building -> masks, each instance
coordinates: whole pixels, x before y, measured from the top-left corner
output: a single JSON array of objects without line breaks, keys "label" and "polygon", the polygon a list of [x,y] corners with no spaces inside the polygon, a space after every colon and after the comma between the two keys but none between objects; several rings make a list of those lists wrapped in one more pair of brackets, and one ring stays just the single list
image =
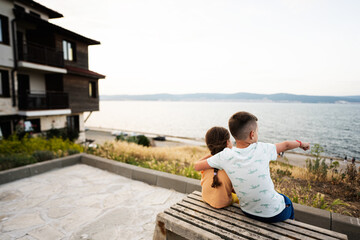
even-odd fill
[{"label": "building", "polygon": [[76,33],[51,23],[47,20],[64,17],[63,15],[32,0],[0,0],[0,137],[6,137],[13,133],[20,125],[25,126],[25,130],[37,133],[47,131],[53,128],[60,129],[70,129],[79,132],[79,141],[85,141],[84,122],[84,112],[99,111],[98,80],[106,77],[88,69],[88,45],[99,45],[100,42],[80,35]]}]

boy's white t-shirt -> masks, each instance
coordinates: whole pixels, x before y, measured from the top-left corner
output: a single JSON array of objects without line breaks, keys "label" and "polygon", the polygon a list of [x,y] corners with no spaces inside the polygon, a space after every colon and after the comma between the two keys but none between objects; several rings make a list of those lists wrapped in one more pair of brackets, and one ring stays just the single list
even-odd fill
[{"label": "boy's white t-shirt", "polygon": [[283,211],[285,207],[284,197],[275,191],[273,183],[270,176],[269,161],[277,159],[276,145],[272,144],[258,142],[250,145],[249,147],[242,149],[234,147],[230,149],[226,148],[221,152],[207,159],[208,164],[213,168],[224,169],[232,183],[240,202],[241,209],[247,213],[257,216],[269,218],[275,216]]}]

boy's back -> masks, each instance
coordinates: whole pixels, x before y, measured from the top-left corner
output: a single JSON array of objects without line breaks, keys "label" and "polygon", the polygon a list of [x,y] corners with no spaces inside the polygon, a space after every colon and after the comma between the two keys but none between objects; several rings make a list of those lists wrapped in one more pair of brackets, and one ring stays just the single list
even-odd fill
[{"label": "boy's back", "polygon": [[257,142],[252,144],[246,148],[238,148],[234,147],[231,149],[227,148],[223,151],[206,160],[211,167],[225,170],[232,183],[236,193],[239,198],[242,210],[250,214],[261,217],[272,217],[282,212],[285,207],[283,196],[276,192],[270,176],[269,161],[277,159],[276,145]]}]

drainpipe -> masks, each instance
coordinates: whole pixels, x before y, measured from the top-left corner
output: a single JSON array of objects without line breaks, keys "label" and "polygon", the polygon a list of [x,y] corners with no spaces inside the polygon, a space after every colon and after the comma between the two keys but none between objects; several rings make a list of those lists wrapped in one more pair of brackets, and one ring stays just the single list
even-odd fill
[{"label": "drainpipe", "polygon": [[14,68],[11,72],[11,76],[12,80],[11,84],[12,88],[12,106],[15,107],[16,105],[15,87],[15,72],[16,72],[18,68],[18,64],[17,47],[16,31],[16,27],[15,23],[16,19],[15,17],[11,22],[13,38],[13,43],[14,61]]}]

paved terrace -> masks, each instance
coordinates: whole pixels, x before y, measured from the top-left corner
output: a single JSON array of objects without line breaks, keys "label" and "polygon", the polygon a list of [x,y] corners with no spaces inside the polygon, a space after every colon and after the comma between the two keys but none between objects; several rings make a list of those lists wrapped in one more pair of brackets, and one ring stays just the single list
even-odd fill
[{"label": "paved terrace", "polygon": [[152,239],[155,226],[156,215],[182,199],[186,195],[175,191],[150,185],[114,174],[97,168],[82,164],[78,164],[1,185],[0,186],[0,240],[15,239],[27,240],[44,239],[104,239],[108,240],[115,239]]}]

